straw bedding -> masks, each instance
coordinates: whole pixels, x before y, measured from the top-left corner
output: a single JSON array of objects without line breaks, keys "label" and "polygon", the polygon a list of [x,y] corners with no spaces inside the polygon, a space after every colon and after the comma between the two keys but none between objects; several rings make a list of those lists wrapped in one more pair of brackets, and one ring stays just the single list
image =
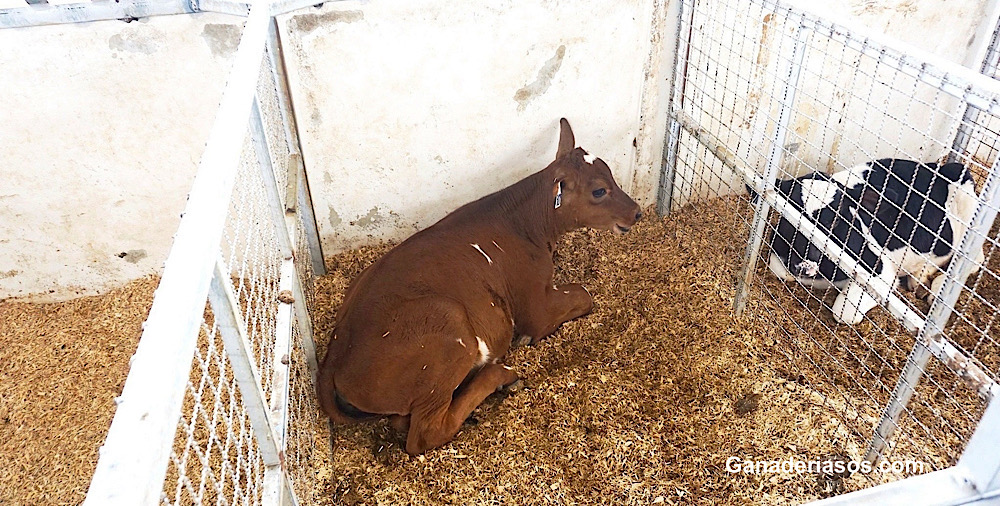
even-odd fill
[{"label": "straw bedding", "polygon": [[[836,325],[821,306],[823,295],[778,282],[760,268],[746,315],[737,319],[731,308],[746,243],[748,210],[744,201],[733,196],[697,205],[660,219],[651,213],[622,238],[606,232],[579,231],[566,235],[558,245],[556,282],[583,282],[596,298],[594,313],[566,324],[539,344],[514,350],[503,360],[520,374],[527,388],[512,394],[490,396],[450,444],[414,458],[402,451],[403,438],[382,422],[332,428],[315,423],[315,441],[323,455],[312,458],[318,504],[691,504],[798,503],[900,477],[892,475],[842,477],[810,473],[747,475],[726,472],[726,459],[861,459],[872,427],[912,343],[880,309],[857,328]],[[157,280],[148,277],[104,295],[49,305],[0,300],[0,392],[0,451],[6,463],[0,482],[1,504],[72,504],[82,501],[139,335]],[[947,426],[938,445],[904,437],[892,457],[913,457],[947,466],[971,430],[979,405],[963,399],[949,372],[932,372],[916,399],[933,399],[946,392],[942,410],[973,413]],[[322,357],[333,316],[350,281],[391,246],[382,244],[329,258],[330,274],[316,281],[316,337]],[[934,427],[935,413],[917,407],[914,418]],[[987,361],[996,358],[995,350],[978,350]]]}]

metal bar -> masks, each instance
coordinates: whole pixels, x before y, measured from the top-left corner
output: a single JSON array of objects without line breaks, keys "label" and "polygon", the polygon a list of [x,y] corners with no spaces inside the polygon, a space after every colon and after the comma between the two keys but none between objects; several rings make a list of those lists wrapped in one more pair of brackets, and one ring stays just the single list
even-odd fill
[{"label": "metal bar", "polygon": [[670,212],[672,205],[673,189],[673,185],[676,172],[676,163],[679,146],[680,125],[672,114],[669,119],[668,136],[666,146],[664,149],[665,157],[662,164],[661,175],[657,201],[657,211],[660,216],[666,216]]},{"label": "metal bar", "polygon": [[[301,212],[305,206],[293,204],[298,198],[299,180],[303,173],[300,165],[287,165],[288,172],[286,176],[288,184],[284,190],[285,202],[281,203],[281,196],[274,173],[273,156],[266,140],[263,119],[260,112],[259,99],[255,96],[251,113],[250,131],[263,179],[275,232],[281,253],[284,258],[291,259],[303,253],[296,251],[294,232],[297,227],[295,212]],[[318,369],[316,360],[315,345],[312,338],[312,327],[303,289],[296,274],[289,290],[291,298],[295,300],[296,319],[303,337],[303,346],[311,372],[315,374]],[[288,193],[292,193],[291,200]]]},{"label": "metal bar", "polygon": [[[661,172],[657,197],[657,211],[659,215],[664,216],[670,212],[673,202],[674,180],[676,176],[676,163],[679,146],[679,126],[672,114],[668,114],[668,130],[661,168]],[[678,16],[678,20],[676,49],[674,57],[674,76],[671,86],[671,109],[683,110],[683,99],[687,81],[688,62],[693,31],[693,5],[688,16],[688,25],[687,36],[682,40],[684,20],[684,7],[688,2],[682,0]],[[681,58],[682,46],[685,57]]]},{"label": "metal bar", "polygon": [[265,129],[259,106],[259,98],[255,95],[252,106],[249,127],[253,146],[256,154],[266,193],[275,234],[282,257],[290,257],[292,253],[292,243],[287,229],[285,225],[285,212],[277,182],[272,161],[274,159],[267,142]]},{"label": "metal bar", "polygon": [[997,451],[997,443],[1000,439],[1000,399],[994,398],[987,407],[957,464],[959,466],[966,469],[977,490],[982,493],[987,493],[1000,491],[1000,455]]},{"label": "metal bar", "polygon": [[192,4],[196,5],[196,9],[202,12],[213,12],[223,14],[227,14],[239,16],[246,16],[249,10],[250,2],[234,0],[191,0]]},{"label": "metal bar", "polygon": [[307,305],[304,290],[297,275],[293,281],[293,295],[295,300],[294,307],[296,315],[296,320],[299,327],[301,342],[300,344],[306,357],[307,365],[315,383],[316,375],[318,371],[318,366],[316,348],[315,342],[313,336],[313,329]]},{"label": "metal bar", "polygon": [[965,469],[956,466],[938,471],[915,476],[909,478],[808,503],[809,506],[847,506],[862,505],[895,506],[964,504],[981,496],[973,486]]},{"label": "metal bar", "polygon": [[261,504],[265,506],[283,506],[287,504],[286,499],[288,491],[286,476],[282,465],[265,466],[263,479],[261,485],[262,490],[261,497]]},{"label": "metal bar", "polygon": [[108,0],[59,5],[44,3],[32,3],[24,7],[0,9],[0,28],[11,28],[85,22],[104,20],[131,20],[160,15],[171,15],[197,12],[189,0],[123,0],[119,2]]},{"label": "metal bar", "polygon": [[226,88],[170,252],[165,263],[162,277],[124,386],[85,501],[86,505],[151,505],[159,502],[181,410],[220,242],[236,176],[263,50],[269,16],[266,2],[257,0],[247,19],[228,84]]},{"label": "metal bar", "polygon": [[272,365],[270,415],[271,427],[278,438],[278,446],[281,463],[269,478],[265,472],[264,489],[265,504],[285,505],[291,503],[287,500],[290,488],[284,476],[284,453],[287,442],[287,432],[289,401],[289,379],[292,326],[292,312],[294,301],[292,297],[292,286],[297,276],[293,259],[289,257],[283,260],[280,268],[278,305],[276,318]]},{"label": "metal bar", "polygon": [[[286,167],[292,170],[288,170],[284,199],[286,213],[295,213],[298,207],[298,186],[300,173],[299,168],[302,163],[300,154],[296,153],[290,153],[286,162]],[[297,227],[289,227],[290,231]]]},{"label": "metal bar", "polygon": [[301,153],[302,149],[286,65],[281,37],[276,18],[272,18],[268,31],[268,42],[272,57],[271,63],[276,85],[279,108],[282,112],[290,154],[289,173],[295,171],[298,199],[296,206],[302,217],[310,258],[315,275],[326,275],[326,270],[318,226],[315,216],[307,173]]},{"label": "metal bar", "polygon": [[272,18],[274,17],[307,7],[321,6],[323,4],[328,0],[272,0],[271,11]]},{"label": "metal bar", "polygon": [[[294,298],[294,307],[301,344],[314,385],[318,368],[315,343],[313,337],[313,329],[305,292],[298,269],[292,281],[292,294]],[[298,243],[297,236],[299,215],[298,214],[299,207],[293,203],[298,201],[298,186],[295,182],[299,179],[290,173],[286,196],[285,227],[289,236],[289,240],[292,247],[292,258],[299,258],[304,252],[298,251]],[[299,167],[290,161],[288,167]]]},{"label": "metal bar", "polygon": [[209,298],[216,324],[223,339],[226,353],[236,381],[239,386],[245,408],[257,441],[263,463],[269,466],[280,464],[280,451],[277,436],[273,429],[269,411],[261,385],[261,380],[243,319],[227,269],[219,258],[216,262],[209,294]]},{"label": "metal bar", "polygon": [[[805,53],[807,33],[801,25],[796,28],[794,49],[779,74],[785,76],[785,81],[781,96],[780,108],[777,125],[769,152],[762,185],[754,188],[761,194],[772,189],[785,152],[784,146],[789,124],[793,111],[798,81]],[[758,256],[770,212],[770,206],[766,199],[762,198],[757,201],[751,232],[751,243],[747,251],[734,302],[734,310],[737,316],[741,315],[745,308],[749,297],[749,289],[753,279]]]},{"label": "metal bar", "polygon": [[995,161],[979,199],[979,203],[945,273],[945,282],[935,296],[925,322],[920,328],[916,341],[871,443],[867,457],[872,462],[876,462],[898,425],[898,421],[922,376],[932,348],[942,351],[936,356],[951,370],[975,387],[981,396],[989,399],[998,385],[986,374],[964,353],[953,346],[944,335],[944,331],[967,279],[973,269],[981,267],[976,264],[976,252],[981,251],[1000,207],[1000,165]]},{"label": "metal bar", "polygon": [[293,298],[292,293],[292,285],[296,276],[293,258],[283,260],[280,268],[279,289],[280,293],[276,321],[276,332],[273,350],[271,396],[271,421],[276,434],[280,436],[279,443],[280,449],[284,451],[288,414],[289,370],[291,346]]},{"label": "metal bar", "polygon": [[[679,6],[676,49],[674,56],[674,75],[671,87],[672,109],[683,110],[683,100],[687,82],[691,42],[693,32],[694,6],[687,1],[682,1]],[[673,186],[676,171],[676,162],[679,146],[680,129],[676,120],[671,113],[668,118],[669,124],[657,198],[657,212],[662,216],[668,214],[672,208]],[[685,6],[689,6],[687,14],[687,35],[682,39],[685,16]],[[682,47],[684,55],[681,59]]]},{"label": "metal bar", "polygon": [[[947,162],[956,162],[959,158],[959,154],[967,149],[971,134],[969,130],[973,124],[977,123],[980,110],[965,103],[965,110],[947,157]],[[980,59],[979,72],[996,79],[996,75],[990,75],[996,70],[994,61],[996,60],[998,45],[1000,41],[1000,19],[996,16],[1000,15],[1000,8],[994,8],[991,15],[994,27],[991,37],[984,54]]]},{"label": "metal bar", "polygon": [[898,425],[899,418],[908,404],[923,373],[927,363],[932,355],[928,348],[921,342],[917,340],[910,352],[903,370],[895,386],[888,404],[873,435],[865,459],[870,462],[876,463],[880,460],[884,450]]},{"label": "metal bar", "polygon": [[[951,96],[965,101],[972,105],[993,115],[1000,115],[1000,101],[996,100],[1000,93],[1000,83],[975,71],[917,47],[892,38],[887,35],[833,13],[825,12],[821,17],[809,7],[816,4],[807,0],[769,0],[764,3],[799,19],[803,27],[820,33],[866,55],[882,59],[904,74],[930,85]],[[970,89],[983,90],[972,94],[966,93]]]}]

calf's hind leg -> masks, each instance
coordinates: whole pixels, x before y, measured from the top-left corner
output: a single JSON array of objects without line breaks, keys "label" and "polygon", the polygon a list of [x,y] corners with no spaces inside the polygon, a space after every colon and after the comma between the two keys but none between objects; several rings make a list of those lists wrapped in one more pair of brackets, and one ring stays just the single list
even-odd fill
[{"label": "calf's hind leg", "polygon": [[437,400],[444,401],[428,407],[419,406],[411,413],[406,445],[407,454],[415,455],[444,444],[452,440],[464,422],[479,404],[492,393],[516,381],[518,377],[514,372],[505,366],[493,363],[487,363],[477,371],[471,380],[452,397],[450,392],[443,392]]}]

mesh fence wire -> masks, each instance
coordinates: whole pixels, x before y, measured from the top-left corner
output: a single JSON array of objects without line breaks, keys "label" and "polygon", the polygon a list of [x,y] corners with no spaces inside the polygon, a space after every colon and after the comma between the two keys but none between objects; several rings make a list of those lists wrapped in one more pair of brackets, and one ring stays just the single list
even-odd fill
[{"label": "mesh fence wire", "polygon": [[206,310],[206,320],[199,335],[198,349],[187,386],[182,416],[179,421],[162,496],[164,504],[259,504],[261,500],[264,466],[239,388],[233,375],[219,330],[210,314],[210,310]]},{"label": "mesh fence wire", "polygon": [[[776,180],[799,180],[775,191],[857,262],[892,278],[885,280],[899,303],[897,309],[923,322],[946,281],[956,283],[961,294],[941,335],[990,381],[997,381],[1000,368],[997,325],[1000,284],[999,227],[992,227],[979,258],[978,250],[955,251],[976,209],[995,210],[982,194],[1000,148],[1000,119],[994,111],[976,109],[968,103],[971,96],[996,102],[995,88],[984,88],[856,32],[770,0],[684,0],[681,10],[670,142],[664,156],[669,184],[665,196],[670,212],[696,211],[718,213],[735,226],[730,277],[737,286],[753,239],[757,192],[768,189],[767,170],[773,166]],[[771,211],[765,223],[761,251],[749,259],[752,275],[744,317],[749,325],[774,332],[781,374],[811,390],[816,410],[834,414],[837,422],[822,428],[830,444],[855,460],[863,459],[917,340],[917,333],[881,305],[864,312],[859,322],[846,323],[832,313],[851,279],[829,286],[839,275],[820,268],[831,254],[796,227],[781,223],[779,212]],[[878,456],[888,460],[916,460],[928,464],[923,472],[953,466],[982,414],[986,402],[960,361],[944,362],[931,358],[898,420],[891,424],[896,430]],[[975,184],[968,192],[971,209],[960,209],[962,184],[948,184],[946,160],[957,160]],[[870,162],[888,158],[928,163],[910,174],[889,164],[887,181],[875,182]],[[947,271],[956,258],[969,258],[979,269],[965,282],[948,279]],[[858,307],[860,297],[844,297],[842,307]],[[882,481],[904,476],[906,472],[871,476]],[[995,72],[995,50],[985,66]],[[765,184],[749,192],[754,176]],[[961,131],[968,133],[964,141],[954,141]],[[938,245],[928,251],[921,241]],[[867,287],[859,293],[878,295]]]},{"label": "mesh fence wire", "polygon": [[[257,96],[265,142],[251,142],[252,132],[245,137],[220,248],[220,262],[230,279],[239,323],[244,327],[251,357],[267,407],[285,406],[288,426],[277,432],[279,451],[285,452],[283,470],[299,504],[311,504],[316,484],[314,461],[322,450],[316,439],[322,431],[307,354],[313,349],[303,344],[312,337],[303,335],[304,325],[294,315],[290,329],[280,329],[279,306],[283,301],[281,267],[291,253],[297,277],[307,300],[295,302],[311,309],[313,268],[306,243],[307,223],[299,212],[291,220],[275,220],[274,208],[286,209],[285,188],[289,182],[288,170],[299,170],[288,163],[289,147],[269,54],[264,57],[257,85]],[[214,322],[210,309],[206,310],[198,351],[194,361],[163,492],[165,504],[261,504],[265,466],[240,384],[236,381],[223,341],[227,337]],[[288,398],[282,399],[273,384],[276,360],[290,365]],[[292,223],[290,252],[283,249],[279,236],[286,223]],[[290,350],[279,350],[274,347],[279,332],[291,332]],[[274,170],[273,182],[266,176],[265,170]]]}]

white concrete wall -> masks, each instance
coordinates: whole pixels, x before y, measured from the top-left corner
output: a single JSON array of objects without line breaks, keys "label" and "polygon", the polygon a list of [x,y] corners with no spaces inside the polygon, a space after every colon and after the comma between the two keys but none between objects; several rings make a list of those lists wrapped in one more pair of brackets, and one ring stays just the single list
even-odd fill
[{"label": "white concrete wall", "polygon": [[[306,166],[326,254],[377,240],[402,238],[429,225],[462,204],[499,189],[545,167],[555,156],[559,117],[569,118],[579,144],[608,162],[621,186],[647,203],[652,202],[660,157],[665,119],[659,99],[668,80],[658,52],[650,53],[651,28],[674,30],[674,22],[665,23],[665,2],[650,0],[610,2],[599,0],[522,2],[425,0],[417,1],[340,1],[285,17],[281,22]],[[671,50],[662,55],[672,60]]]},{"label": "white concrete wall", "polygon": [[[579,144],[610,162],[621,185],[645,205],[654,198],[673,53],[676,0],[487,2],[435,0],[347,0],[284,16],[280,22],[316,211],[327,253],[381,239],[400,239],[468,201],[495,190],[547,165],[555,152],[558,118],[565,115],[574,124]],[[35,295],[52,298],[91,293],[161,269],[223,88],[242,20],[213,14],[153,18],[128,24],[116,21],[0,31],[0,143],[5,150],[0,179],[0,297]],[[970,63],[984,43],[985,0],[868,2],[860,0],[835,0],[829,7],[957,62]]]},{"label": "white concrete wall", "polygon": [[0,298],[35,294],[36,299],[52,299],[95,293],[161,269],[207,138],[242,28],[242,18],[201,14],[159,17],[128,23],[117,21],[0,30],[0,142],[4,152],[0,166]]},{"label": "white concrete wall", "polygon": [[[813,170],[832,172],[876,158],[889,157],[934,161],[946,153],[962,115],[960,101],[887,66],[877,66],[874,57],[862,57],[819,34],[810,34],[788,133],[784,143],[793,154],[784,158],[781,178],[794,177]],[[784,77],[779,62],[790,59],[794,43],[793,26],[744,0],[732,0],[725,9],[712,10],[713,22],[700,15],[695,29],[710,41],[695,39],[701,50],[693,51],[689,74],[699,77],[688,87],[689,97],[685,108],[702,126],[714,133],[753,169],[763,172],[779,112]],[[897,0],[878,2],[863,0],[833,0],[826,2],[800,2],[817,12],[826,12],[888,36],[949,61],[978,69],[996,22],[997,3],[984,0]],[[745,191],[742,179],[706,158],[679,167],[674,205],[728,193]],[[719,49],[715,41],[728,41],[728,47]]]}]

